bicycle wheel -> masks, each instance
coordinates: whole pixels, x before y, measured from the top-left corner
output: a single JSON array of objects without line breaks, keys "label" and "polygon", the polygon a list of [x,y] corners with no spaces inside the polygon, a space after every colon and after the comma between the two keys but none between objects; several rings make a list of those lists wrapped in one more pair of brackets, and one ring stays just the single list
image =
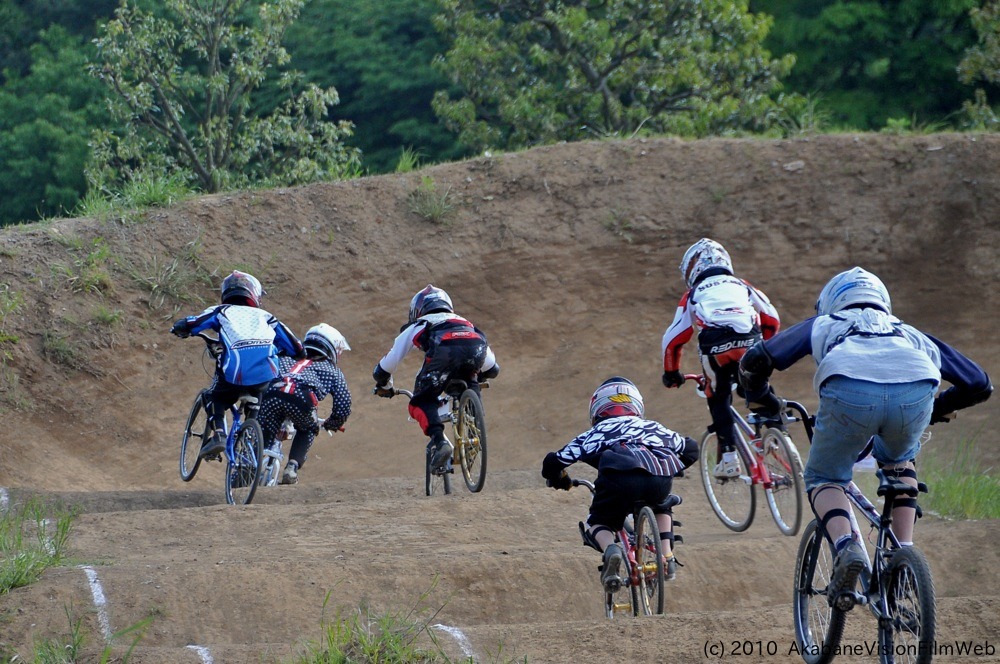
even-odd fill
[{"label": "bicycle wheel", "polygon": [[200,467],[201,460],[199,455],[202,445],[210,433],[208,417],[203,402],[204,390],[195,397],[182,438],[180,450],[180,476],[183,481],[187,482],[192,480]]},{"label": "bicycle wheel", "polygon": [[263,462],[263,436],[261,428],[256,419],[251,417],[244,421],[236,435],[233,447],[233,456],[228,460],[225,485],[226,499],[229,504],[249,504],[252,500],[256,490]]},{"label": "bicycle wheel", "polygon": [[638,583],[634,595],[636,607],[645,615],[662,614],[664,610],[664,591],[665,575],[662,543],[655,515],[648,506],[640,510],[635,526],[635,552]]},{"label": "bicycle wheel", "polygon": [[769,428],[763,433],[761,441],[764,452],[764,462],[772,481],[771,487],[765,487],[765,496],[773,518],[779,529],[784,535],[793,536],[798,532],[801,523],[803,506],[802,470],[801,461],[787,433],[777,428]]},{"label": "bicycle wheel", "polygon": [[425,466],[425,492],[428,497],[436,495],[447,495],[451,493],[451,484],[450,482],[451,472],[441,473],[437,473],[431,463],[431,453],[428,449]]},{"label": "bicycle wheel", "polygon": [[833,567],[833,557],[831,549],[820,530],[816,520],[812,520],[806,527],[798,550],[795,572],[795,585],[793,599],[793,616],[796,644],[799,652],[807,664],[825,664],[834,658],[843,634],[846,616],[843,611],[830,606],[826,595]]},{"label": "bicycle wheel", "polygon": [[456,434],[457,457],[466,486],[472,493],[481,491],[485,483],[487,467],[487,442],[484,409],[479,395],[474,390],[466,389],[460,397],[458,421],[454,423]]},{"label": "bicycle wheel", "polygon": [[900,662],[923,664],[930,662],[933,656],[935,632],[935,593],[933,580],[929,566],[922,552],[909,545],[893,551],[885,569],[884,582],[888,620],[879,620],[880,661],[884,664],[893,664]]},{"label": "bicycle wheel", "polygon": [[747,464],[742,454],[738,455],[740,463],[740,474],[731,478],[715,478],[714,470],[719,460],[717,441],[715,433],[706,430],[700,445],[700,462],[702,482],[710,505],[717,516],[727,528],[737,532],[745,531],[751,524],[754,518],[756,503],[756,494],[747,469]]}]

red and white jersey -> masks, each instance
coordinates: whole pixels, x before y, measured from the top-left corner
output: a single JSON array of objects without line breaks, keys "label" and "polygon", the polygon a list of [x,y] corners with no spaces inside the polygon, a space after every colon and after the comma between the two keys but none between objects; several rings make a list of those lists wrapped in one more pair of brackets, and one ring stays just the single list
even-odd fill
[{"label": "red and white jersey", "polygon": [[[393,374],[408,353],[416,347],[426,353],[434,346],[443,343],[477,341],[486,343],[485,335],[469,321],[454,313],[448,312],[439,312],[425,315],[419,318],[411,324],[405,326],[396,338],[390,351],[380,359],[377,367],[389,374]],[[487,344],[487,354],[480,371],[487,371],[497,364],[492,350]]]},{"label": "red and white jersey", "polygon": [[705,330],[729,332],[735,336],[745,336],[760,331],[764,339],[768,339],[776,333],[780,326],[778,313],[765,294],[744,280],[729,274],[718,274],[703,279],[685,293],[678,305],[673,321],[663,335],[661,347],[665,372],[679,370],[681,347],[695,335]]}]

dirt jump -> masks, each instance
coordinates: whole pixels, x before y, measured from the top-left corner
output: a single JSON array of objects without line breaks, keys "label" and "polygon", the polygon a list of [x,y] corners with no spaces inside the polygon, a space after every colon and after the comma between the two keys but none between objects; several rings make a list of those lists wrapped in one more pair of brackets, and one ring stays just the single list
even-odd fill
[{"label": "dirt jump", "polygon": [[[700,437],[710,416],[692,387],[666,391],[661,384],[660,340],[684,289],[677,267],[685,247],[705,236],[727,246],[737,271],[768,294],[787,326],[810,315],[821,286],[835,273],[858,264],[884,279],[898,317],[953,345],[997,377],[1000,347],[993,343],[1000,293],[1000,137],[984,135],[842,135],[787,140],[627,140],[559,145],[345,182],[200,197],[148,212],[5,228],[0,236],[0,302],[13,302],[0,321],[0,400],[6,432],[0,436],[0,507],[37,495],[76,509],[66,564],[0,598],[0,653],[29,653],[34,642],[68,633],[78,618],[94,662],[111,636],[151,618],[128,662],[286,662],[323,638],[325,624],[361,613],[412,615],[453,662],[798,661],[792,627],[792,575],[799,538],[781,536],[762,505],[746,533],[730,533],[711,513],[696,471],[676,481],[682,569],[667,587],[666,616],[605,619],[595,552],[582,546],[576,523],[587,516],[588,492],[548,490],[539,474],[542,458],[586,428],[590,394],[603,379],[616,374],[632,378],[645,396],[647,415],[688,436]],[[218,280],[235,267],[255,273],[269,291],[262,305],[301,334],[320,321],[338,327],[353,347],[341,359],[354,401],[345,432],[318,436],[296,485],[261,488],[249,507],[225,504],[222,463],[205,463],[189,484],[178,475],[179,438],[193,397],[211,381],[202,343],[169,335],[171,322],[217,301]],[[490,467],[483,492],[472,494],[457,480],[453,496],[424,496],[424,439],[402,400],[373,397],[372,369],[405,321],[410,296],[430,282],[449,291],[457,310],[485,331],[504,370],[485,393]],[[918,522],[916,540],[932,563],[938,602],[936,662],[1000,661],[1000,530],[996,521],[954,521],[930,514]],[[1000,453],[1000,442],[990,423],[998,421],[1000,399],[995,398],[934,429],[923,454],[943,462],[962,451],[987,473]],[[840,662],[876,661],[865,649],[876,640],[876,622],[865,609],[850,613]],[[777,392],[815,409],[810,363],[805,360],[773,380]],[[414,356],[396,379],[405,388],[420,362]],[[125,658],[131,635],[113,638],[116,661]],[[681,368],[694,372],[697,355],[689,343]]]}]

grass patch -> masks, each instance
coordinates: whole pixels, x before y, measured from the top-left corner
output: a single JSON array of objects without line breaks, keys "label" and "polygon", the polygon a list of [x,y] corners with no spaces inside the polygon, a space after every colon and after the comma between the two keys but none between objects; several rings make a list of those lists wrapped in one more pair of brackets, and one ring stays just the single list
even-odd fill
[{"label": "grass patch", "polygon": [[1000,519],[1000,479],[993,468],[985,468],[973,457],[971,440],[961,444],[953,455],[945,462],[935,456],[925,460],[918,459],[920,479],[928,485],[930,492],[920,499],[925,508],[944,517],[962,519]]},{"label": "grass patch", "polygon": [[42,356],[52,362],[77,370],[83,369],[85,364],[84,353],[66,336],[50,331],[45,331],[42,336]]},{"label": "grass patch", "polygon": [[421,154],[417,151],[407,146],[403,148],[397,163],[395,170],[396,173],[408,173],[417,170],[421,167]]},{"label": "grass patch", "polygon": [[615,207],[609,211],[608,216],[603,225],[609,231],[629,244],[633,243],[633,232],[634,228],[632,223],[626,212],[619,208]]},{"label": "grass patch", "polygon": [[[34,664],[73,664],[77,662],[93,662],[101,664],[118,663],[125,664],[129,662],[134,649],[153,620],[153,616],[148,617],[138,623],[116,633],[111,636],[111,643],[105,645],[99,650],[88,647],[88,639],[83,627],[83,617],[73,617],[73,612],[67,608],[66,615],[69,622],[69,632],[63,636],[36,639],[32,651],[28,656],[0,651],[1,661],[11,664],[18,662],[30,662]],[[124,652],[118,653],[114,643],[127,635],[132,637],[130,644],[124,647]]]},{"label": "grass patch", "polygon": [[421,179],[420,185],[408,195],[407,199],[409,210],[418,216],[435,224],[444,225],[449,223],[455,212],[456,208],[454,204],[450,186],[441,192],[432,177],[424,175]]},{"label": "grass patch", "polygon": [[89,246],[80,238],[73,236],[66,236],[59,233],[50,233],[51,238],[74,255],[70,263],[56,263],[51,268],[53,276],[65,282],[73,292],[110,293],[113,289],[113,281],[108,267],[111,255],[111,248],[103,238],[95,238]]},{"label": "grass patch", "polygon": [[112,309],[107,307],[102,304],[97,306],[94,310],[92,317],[93,322],[106,327],[114,327],[122,324],[124,313],[121,309]]},{"label": "grass patch", "polygon": [[38,499],[31,499],[0,515],[0,594],[6,594],[12,589],[28,585],[38,580],[45,569],[62,563],[74,514],[65,508],[47,505]]}]

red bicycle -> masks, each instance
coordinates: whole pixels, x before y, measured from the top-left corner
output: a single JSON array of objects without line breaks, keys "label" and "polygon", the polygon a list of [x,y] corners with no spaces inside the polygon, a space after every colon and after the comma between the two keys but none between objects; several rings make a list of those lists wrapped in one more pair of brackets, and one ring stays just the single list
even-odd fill
[{"label": "red bicycle", "polygon": [[[615,536],[625,555],[623,561],[624,582],[616,592],[605,591],[605,613],[608,618],[614,618],[616,613],[630,612],[633,616],[660,614],[664,612],[666,563],[655,515],[651,507],[640,503],[636,505],[633,513]],[[590,535],[581,521],[579,527],[584,544],[600,552],[600,548]],[[581,479],[572,479],[572,486],[586,486],[593,495],[595,489],[593,482]],[[681,497],[671,493],[669,506],[681,504]],[[675,544],[683,539],[677,534]],[[674,520],[674,528],[681,524]]]},{"label": "red bicycle", "polygon": [[[771,419],[751,413],[745,418],[730,405],[736,426],[735,455],[722,459],[714,427],[709,425],[700,442],[700,463],[703,486],[712,509],[726,527],[737,532],[745,531],[753,522],[756,506],[756,486],[762,485],[771,515],[783,535],[793,536],[797,533],[801,524],[803,508],[803,465],[798,451],[787,431],[787,424],[801,421],[810,441],[812,436],[810,415],[800,403],[783,400],[778,417]],[[685,379],[697,382],[699,393],[704,395],[706,377],[700,374],[685,374]]]}]

